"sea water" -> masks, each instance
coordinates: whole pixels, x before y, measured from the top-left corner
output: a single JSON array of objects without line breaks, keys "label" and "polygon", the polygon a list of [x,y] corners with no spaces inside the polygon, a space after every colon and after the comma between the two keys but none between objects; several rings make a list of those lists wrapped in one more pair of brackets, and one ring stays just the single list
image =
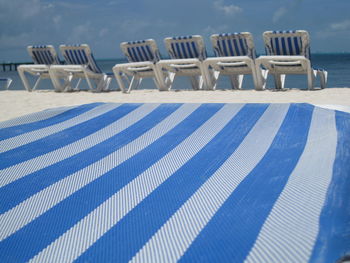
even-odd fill
[{"label": "sea water", "polygon": [[[336,54],[312,54],[312,63],[314,68],[321,68],[328,71],[328,81],[327,88],[342,87],[350,87],[350,53],[338,53]],[[306,75],[287,75],[285,83],[285,88],[307,89],[307,80]],[[23,90],[24,88],[17,71],[2,71],[2,67],[0,70],[0,78],[12,78],[13,81],[10,87],[10,90]],[[97,62],[102,71],[107,72],[112,72],[112,67],[116,64],[121,63],[125,63],[126,59],[105,59],[103,60],[97,60]],[[187,77],[179,77],[174,80],[173,89],[191,89],[191,84]],[[231,87],[228,77],[222,76],[219,80],[217,87],[217,89],[230,89]],[[138,89],[156,89],[154,82],[150,79],[144,79]],[[254,87],[251,76],[245,75],[243,83],[243,89],[253,89]],[[38,89],[53,89],[50,79],[46,80],[42,80]],[[269,77],[267,85],[267,88],[274,88],[273,78]],[[114,78],[111,85],[111,88],[117,90],[118,86]],[[85,81],[81,81],[81,89],[87,89],[88,85]],[[319,79],[317,79],[315,84],[316,88],[320,86]],[[3,81],[0,85],[0,90],[4,89]],[[34,84],[34,79],[29,76],[29,80]]]}]

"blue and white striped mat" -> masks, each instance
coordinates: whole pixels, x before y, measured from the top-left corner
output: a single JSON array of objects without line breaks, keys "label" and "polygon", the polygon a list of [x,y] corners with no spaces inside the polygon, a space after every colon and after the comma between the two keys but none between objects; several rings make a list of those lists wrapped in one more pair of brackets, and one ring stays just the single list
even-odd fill
[{"label": "blue and white striped mat", "polygon": [[9,121],[0,123],[0,262],[176,262],[334,262],[348,255],[350,250],[350,114],[303,104],[127,104],[96,103],[81,106],[48,110]]}]

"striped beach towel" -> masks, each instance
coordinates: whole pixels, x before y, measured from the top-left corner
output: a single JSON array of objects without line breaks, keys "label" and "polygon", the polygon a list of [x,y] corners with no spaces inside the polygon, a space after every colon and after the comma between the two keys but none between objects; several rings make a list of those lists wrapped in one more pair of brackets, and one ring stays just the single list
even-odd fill
[{"label": "striped beach towel", "polygon": [[350,114],[306,104],[133,104],[94,103],[73,107],[52,109],[0,123],[0,262],[7,262],[199,262],[335,262],[350,255]]}]

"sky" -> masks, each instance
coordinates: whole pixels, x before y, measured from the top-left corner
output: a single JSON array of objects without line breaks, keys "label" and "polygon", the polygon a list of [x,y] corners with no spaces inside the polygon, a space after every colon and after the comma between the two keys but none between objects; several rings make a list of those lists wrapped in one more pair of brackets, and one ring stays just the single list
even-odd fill
[{"label": "sky", "polygon": [[90,45],[96,58],[102,59],[123,57],[119,47],[120,42],[154,38],[157,42],[161,53],[165,54],[163,39],[169,36],[189,35],[198,34],[204,37],[208,53],[213,54],[209,39],[212,33],[249,32],[253,34],[256,48],[258,53],[264,53],[262,37],[263,32],[269,30],[279,30],[302,29],[309,31],[311,38],[311,48],[313,53],[344,52],[350,52],[350,0],[170,0],[57,0],[0,0],[0,61],[24,62],[31,60],[26,50],[27,45],[50,44],[57,48],[61,44],[74,44],[85,43]]}]

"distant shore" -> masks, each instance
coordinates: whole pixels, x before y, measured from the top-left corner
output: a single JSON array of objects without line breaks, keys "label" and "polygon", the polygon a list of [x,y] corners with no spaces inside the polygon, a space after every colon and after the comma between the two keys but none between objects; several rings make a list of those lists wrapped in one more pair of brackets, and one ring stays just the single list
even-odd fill
[{"label": "distant shore", "polygon": [[156,90],[137,90],[133,91],[129,94],[125,94],[119,91],[103,93],[95,93],[83,91],[68,93],[57,93],[51,90],[41,90],[32,92],[22,91],[0,91],[0,121],[4,121],[10,119],[51,108],[66,106],[80,105],[95,102],[137,103],[307,103],[319,105],[339,105],[350,106],[350,88],[329,88],[322,90],[316,90],[310,91],[297,89],[276,92],[271,90],[262,91],[248,90],[191,91],[187,90],[163,92]]}]

